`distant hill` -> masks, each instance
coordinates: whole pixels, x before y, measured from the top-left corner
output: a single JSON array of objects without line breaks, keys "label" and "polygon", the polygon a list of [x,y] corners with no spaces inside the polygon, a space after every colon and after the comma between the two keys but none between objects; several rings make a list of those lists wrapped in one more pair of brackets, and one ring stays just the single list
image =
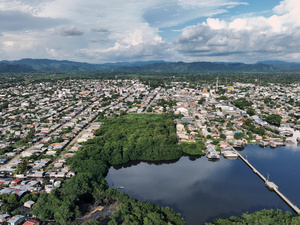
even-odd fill
[{"label": "distant hill", "polygon": [[111,63],[107,63],[103,64],[103,65],[115,67],[123,67],[121,66],[130,67],[139,66],[143,66],[151,64],[160,63],[171,63],[163,60],[158,60],[160,61],[145,61],[129,62],[123,62]]},{"label": "distant hill", "polygon": [[26,65],[22,64],[12,65],[8,63],[4,62],[0,62],[0,73],[27,73],[36,72],[33,67]]},{"label": "distant hill", "polygon": [[36,70],[36,71],[43,72],[86,72],[99,71],[107,68],[107,66],[98,64],[93,64],[77,62],[64,60],[63,61],[46,59],[37,59],[25,58],[27,59],[23,59],[15,61],[10,61],[11,66],[12,65],[17,65],[22,64],[30,66]]},{"label": "distant hill", "polygon": [[289,62],[276,60],[271,60],[267,61],[261,61],[257,63],[260,63],[270,65],[281,66],[293,68],[300,68],[300,63],[293,62]]},{"label": "distant hill", "polygon": [[37,59],[25,58],[27,59],[23,59],[15,61],[6,61],[4,62],[13,65],[20,65],[20,64],[29,66],[33,68],[35,70],[41,72],[93,72],[106,71],[106,72],[116,69],[114,68],[125,67],[129,67],[142,66],[146,65],[160,62],[161,63],[165,63],[164,61],[160,61],[132,62],[133,63],[127,62],[112,63],[98,64],[92,64],[65,60],[59,61],[60,60],[41,59]]},{"label": "distant hill", "polygon": [[212,62],[194,62],[190,63],[180,62],[151,61],[129,62],[110,63],[100,64],[93,64],[78,62],[63,60],[64,61],[45,59],[35,59],[28,58],[14,61],[0,61],[0,73],[12,73],[45,72],[55,72],[59,73],[78,72],[86,72],[131,73],[178,73],[176,74],[183,73],[189,74],[190,73],[215,72],[289,72],[300,71],[300,64],[294,63],[288,63],[280,61],[265,61],[265,63],[260,62],[255,64]]},{"label": "distant hill", "polygon": [[287,67],[283,67],[264,64],[259,63],[257,64],[232,63],[224,63],[202,62],[194,62],[190,63],[178,62],[172,63],[161,63],[149,64],[144,66],[138,67],[119,67],[116,71],[136,72],[140,72],[157,73],[162,72],[169,73],[167,72],[176,73],[191,73],[212,72],[272,72],[287,71],[291,71],[292,69]]}]

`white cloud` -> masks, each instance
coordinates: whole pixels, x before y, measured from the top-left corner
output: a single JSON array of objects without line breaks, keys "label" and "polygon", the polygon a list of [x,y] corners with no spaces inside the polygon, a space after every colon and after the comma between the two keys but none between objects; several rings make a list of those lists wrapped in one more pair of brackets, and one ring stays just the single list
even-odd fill
[{"label": "white cloud", "polygon": [[156,59],[165,59],[176,52],[171,52],[169,44],[164,42],[158,41],[153,41],[151,42],[141,43],[133,45],[134,44],[122,44],[118,42],[115,43],[114,46],[107,48],[100,48],[96,49],[88,48],[81,49],[77,51],[77,55],[90,59],[96,59],[106,63],[109,58],[111,62],[124,61],[135,61],[143,59],[144,60],[152,60],[154,55]]},{"label": "white cloud", "polygon": [[47,47],[47,52],[52,56],[57,57],[57,55],[58,55],[56,50],[54,49],[48,49]]},{"label": "white cloud", "polygon": [[212,7],[216,7],[225,6],[230,8],[239,5],[247,5],[249,4],[245,2],[222,0],[212,0],[208,1],[190,0],[178,0],[179,4],[180,5],[186,8],[199,8]]},{"label": "white cloud", "polygon": [[194,20],[200,18],[211,17],[220,14],[228,12],[228,9],[242,4],[243,5],[248,4],[241,2],[237,1],[219,0],[201,0],[203,1],[195,0],[168,0],[166,1],[162,1],[154,7],[148,8],[145,13],[144,17],[151,26],[155,26],[161,28],[170,27],[175,26],[179,24],[183,24],[189,21]]},{"label": "white cloud", "polygon": [[[257,16],[240,17],[231,21],[217,17],[222,13],[227,12],[230,8],[240,5],[248,5],[243,0],[167,0],[163,1],[155,0],[131,0],[127,1],[121,0],[102,1],[93,0],[3,0],[0,3],[0,35],[1,56],[10,59],[25,57],[34,57],[53,58],[95,62],[159,59],[171,60],[173,59],[186,61],[197,60],[206,60],[221,61],[235,60],[254,61],[262,55],[266,57],[275,57],[283,59],[290,57],[298,59],[300,46],[297,41],[300,37],[299,31],[300,21],[300,4],[298,0],[285,0],[273,9],[274,15],[269,17]],[[197,25],[186,27],[174,42],[167,42],[162,38],[161,29],[183,24],[206,16],[206,21]],[[8,40],[14,44],[9,47]]]},{"label": "white cloud", "polygon": [[[40,44],[37,45],[38,40],[35,40],[37,39],[31,37],[30,35],[28,36],[24,33],[22,40],[21,40],[13,35],[9,34],[3,35],[5,36],[0,37],[0,43],[2,43],[2,48],[1,50],[8,59],[15,59],[29,57],[29,55],[31,55],[35,54],[39,55],[40,48]],[[9,40],[11,41],[6,41]]]},{"label": "white cloud", "polygon": [[276,15],[277,14],[278,15],[283,24],[289,24],[289,25],[294,27],[296,26],[300,26],[300,2],[297,0],[284,0],[286,1],[281,1],[281,3],[273,9]]},{"label": "white cloud", "polygon": [[3,46],[8,47],[13,47],[14,46],[14,42],[12,41],[5,41],[4,43],[3,41]]},{"label": "white cloud", "polygon": [[226,22],[219,19],[209,18],[207,20],[207,25],[213,29],[217,29],[216,30],[224,28],[228,25],[227,24]]},{"label": "white cloud", "polygon": [[252,28],[248,27],[247,28],[247,23],[246,19],[243,19],[239,18],[237,19],[236,19],[232,22],[229,24],[229,28],[235,30],[249,30]]},{"label": "white cloud", "polygon": [[178,51],[183,54],[192,59],[198,58],[207,57],[216,61],[223,59],[225,61],[234,59],[239,61],[243,59],[249,62],[254,62],[261,59],[271,59],[273,58],[291,60],[289,59],[299,59],[300,44],[298,40],[300,39],[300,22],[299,13],[294,13],[300,11],[300,2],[293,0],[286,0],[279,3],[281,4],[273,9],[276,14],[270,17],[252,17],[238,18],[232,21],[226,22],[219,19],[210,18],[204,23],[192,26],[186,28],[175,42]]},{"label": "white cloud", "polygon": [[300,4],[300,2],[297,0],[283,0],[285,1],[281,1],[280,4],[273,9],[275,13],[284,15],[287,14],[293,14],[295,15],[300,14],[295,12],[299,12]]},{"label": "white cloud", "polygon": [[18,11],[26,13],[31,13],[29,14],[35,15],[41,10],[43,9],[48,2],[53,1],[51,0],[1,0],[0,5],[0,10],[7,11]]}]

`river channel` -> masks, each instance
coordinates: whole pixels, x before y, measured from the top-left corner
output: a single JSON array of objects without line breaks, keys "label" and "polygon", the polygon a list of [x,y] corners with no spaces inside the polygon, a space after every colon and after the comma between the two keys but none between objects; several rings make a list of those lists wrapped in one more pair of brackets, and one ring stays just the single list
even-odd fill
[{"label": "river channel", "polygon": [[[207,157],[196,158],[183,156],[177,161],[165,163],[158,163],[134,162],[117,168],[111,167],[106,179],[111,188],[116,188],[123,185],[121,190],[139,200],[143,200],[155,203],[162,206],[169,206],[177,212],[181,213],[188,225],[209,223],[214,219],[223,217],[238,216],[245,212],[252,212],[264,209],[280,209],[293,212],[274,192],[270,192],[265,186],[264,182],[240,159],[234,160],[227,160],[222,157],[219,161],[208,161]],[[300,197],[299,193],[300,185],[300,148],[295,145],[280,147],[273,149],[269,147],[262,148],[256,145],[249,145],[240,153],[247,158],[251,164],[266,177],[269,175],[271,181],[275,182],[281,192],[296,205],[300,207]]]}]

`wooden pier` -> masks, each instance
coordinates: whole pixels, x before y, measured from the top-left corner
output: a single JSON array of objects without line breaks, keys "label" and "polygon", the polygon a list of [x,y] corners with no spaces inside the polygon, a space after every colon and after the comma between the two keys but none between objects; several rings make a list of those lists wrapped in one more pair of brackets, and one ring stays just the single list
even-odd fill
[{"label": "wooden pier", "polygon": [[231,146],[230,146],[238,155],[242,160],[243,161],[251,168],[253,172],[259,176],[265,183],[266,187],[270,190],[273,191],[283,200],[298,214],[300,214],[300,209],[295,205],[284,195],[278,190],[278,186],[273,182],[272,182],[267,179],[257,170],[255,168],[250,162],[246,159],[237,151]]}]

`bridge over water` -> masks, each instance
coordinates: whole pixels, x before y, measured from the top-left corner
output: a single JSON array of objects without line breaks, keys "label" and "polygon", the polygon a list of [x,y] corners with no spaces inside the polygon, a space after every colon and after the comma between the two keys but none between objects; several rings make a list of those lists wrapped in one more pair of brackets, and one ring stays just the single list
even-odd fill
[{"label": "bridge over water", "polygon": [[295,205],[283,194],[278,190],[278,186],[273,182],[270,181],[263,176],[250,162],[246,159],[237,151],[231,146],[230,146],[238,155],[242,160],[243,161],[251,168],[253,172],[259,176],[265,183],[266,187],[270,190],[273,191],[283,200],[298,214],[300,214],[300,209]]}]

